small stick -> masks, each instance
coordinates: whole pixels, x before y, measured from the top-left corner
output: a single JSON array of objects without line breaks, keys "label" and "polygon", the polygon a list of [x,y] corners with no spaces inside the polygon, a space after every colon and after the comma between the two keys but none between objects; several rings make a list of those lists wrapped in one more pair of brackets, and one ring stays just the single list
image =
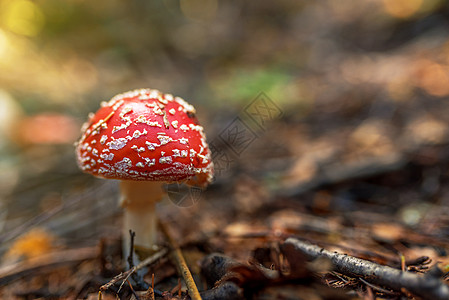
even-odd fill
[{"label": "small stick", "polygon": [[129,267],[130,268],[134,267],[133,255],[134,253],[134,243],[135,235],[136,235],[134,231],[130,230],[129,229],[130,239],[130,248],[129,255],[127,259]]},{"label": "small stick", "polygon": [[126,281],[128,284],[130,288],[132,293],[136,299],[136,300],[140,300],[139,296],[137,294],[132,286],[131,281],[130,283],[129,279],[126,279]]},{"label": "small stick", "polygon": [[168,253],[168,249],[164,248],[159,251],[153,255],[147,258],[140,263],[136,266],[133,267],[125,272],[123,272],[113,278],[107,283],[100,287],[100,291],[104,291],[119,281],[125,279],[129,278],[130,275],[135,272],[141,269],[154,263],[164,256]]},{"label": "small stick", "polygon": [[406,263],[405,256],[402,254],[400,254],[401,265],[401,269],[402,271],[406,271]]},{"label": "small stick", "polygon": [[172,248],[172,253],[176,261],[179,270],[183,277],[187,287],[191,299],[198,300],[202,299],[189,269],[184,258],[179,246],[169,233],[168,228],[161,222],[159,222],[160,227],[167,239]]},{"label": "small stick", "polygon": [[360,276],[373,283],[399,291],[404,288],[414,294],[426,299],[441,300],[445,300],[449,299],[449,287],[441,280],[430,274],[426,275],[403,271],[362,259],[351,256],[329,251],[310,243],[293,238],[288,238],[281,246],[283,252],[287,259],[294,259],[299,254],[305,255],[308,259],[313,260],[319,258],[328,258],[332,263],[336,271],[351,276]]},{"label": "small stick", "polygon": [[181,280],[178,276],[178,281],[177,285],[173,287],[170,291],[170,295],[175,296],[173,295],[177,294],[179,295],[182,287],[181,283]]},{"label": "small stick", "polygon": [[[130,269],[134,267],[134,258],[133,260],[134,254],[134,242],[136,234],[134,231],[130,230],[129,229],[130,241],[130,249],[129,254],[127,259],[128,263],[128,266]],[[139,276],[140,275],[136,272],[132,272],[131,275],[131,277],[136,284],[139,285],[143,282],[143,275]]]},{"label": "small stick", "polygon": [[372,289],[373,289],[386,294],[393,295],[397,294],[397,293],[384,289],[378,286],[372,284],[368,282],[362,278],[359,278],[359,280]]},{"label": "small stick", "polygon": [[117,292],[117,294],[120,293],[120,292],[123,287],[125,283],[125,282],[129,282],[128,278],[129,280],[129,277],[135,272],[129,272],[125,278],[123,280]]}]

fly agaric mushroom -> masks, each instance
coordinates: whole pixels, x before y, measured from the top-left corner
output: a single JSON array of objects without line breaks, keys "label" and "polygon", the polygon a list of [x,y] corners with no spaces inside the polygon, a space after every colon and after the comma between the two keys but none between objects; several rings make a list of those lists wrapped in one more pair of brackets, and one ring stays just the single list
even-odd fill
[{"label": "fly agaric mushroom", "polygon": [[[108,102],[101,102],[101,108],[94,114],[90,114],[89,119],[82,127],[82,136],[76,146],[77,161],[80,168],[85,172],[103,178],[120,180],[120,204],[124,209],[124,241],[128,240],[128,231],[132,230],[136,233],[134,242],[136,246],[151,249],[156,243],[156,221],[155,204],[164,196],[162,182],[185,182],[190,185],[204,187],[211,182],[213,175],[213,164],[205,135],[195,116],[195,109],[183,99],[151,89],[139,89],[117,95]],[[124,242],[124,251],[128,252],[126,242]]]}]

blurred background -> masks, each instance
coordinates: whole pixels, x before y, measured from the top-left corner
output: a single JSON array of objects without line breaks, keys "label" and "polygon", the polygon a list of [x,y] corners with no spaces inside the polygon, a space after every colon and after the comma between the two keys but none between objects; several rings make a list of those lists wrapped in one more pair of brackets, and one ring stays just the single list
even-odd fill
[{"label": "blurred background", "polygon": [[[447,211],[449,191],[442,183],[448,177],[448,168],[440,163],[448,160],[449,90],[449,4],[442,0],[295,1],[291,0],[270,1],[166,0],[157,1],[75,0],[0,0],[0,254],[7,252],[17,238],[35,228],[44,228],[66,246],[95,243],[100,236],[120,236],[120,213],[116,206],[117,185],[81,173],[76,166],[73,143],[79,138],[79,130],[88,113],[97,110],[100,102],[122,92],[137,88],[153,88],[182,97],[194,105],[211,143],[217,171],[216,180],[202,205],[231,206],[239,219],[279,197],[290,197],[310,203],[318,212],[337,208],[343,211],[356,210],[354,201],[364,200],[370,211],[390,213],[409,226],[416,226],[423,218],[423,212],[435,206],[442,213]],[[387,171],[407,170],[378,182],[326,192],[315,190],[327,184]],[[225,134],[237,117],[250,134],[238,152],[229,147]],[[261,128],[248,112],[261,99],[277,110],[275,115],[264,115],[266,123]],[[165,205],[179,215],[190,215],[193,209]],[[202,228],[216,229],[223,225],[208,217]],[[216,191],[222,191],[229,201],[216,203]],[[405,168],[411,165],[426,165],[425,171]],[[312,189],[316,191],[307,198],[298,196]],[[403,193],[396,192],[405,185]]]}]

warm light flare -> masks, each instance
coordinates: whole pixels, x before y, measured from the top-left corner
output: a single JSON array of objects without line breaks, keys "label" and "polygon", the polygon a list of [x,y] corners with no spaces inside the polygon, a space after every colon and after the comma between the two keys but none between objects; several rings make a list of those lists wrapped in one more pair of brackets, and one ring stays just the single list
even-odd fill
[{"label": "warm light flare", "polygon": [[36,36],[41,30],[43,26],[45,21],[45,17],[41,9],[34,2],[26,0],[12,0],[4,2],[1,6],[0,11],[0,19],[4,26],[13,32],[20,35],[29,36]]},{"label": "warm light flare", "polygon": [[397,18],[408,18],[416,14],[420,9],[422,4],[423,4],[423,0],[393,0],[395,1],[387,0],[383,0],[383,2],[384,10],[390,15]]},{"label": "warm light flare", "polygon": [[0,60],[4,60],[8,50],[9,46],[10,48],[10,43],[8,38],[5,33],[5,32],[0,29]]}]

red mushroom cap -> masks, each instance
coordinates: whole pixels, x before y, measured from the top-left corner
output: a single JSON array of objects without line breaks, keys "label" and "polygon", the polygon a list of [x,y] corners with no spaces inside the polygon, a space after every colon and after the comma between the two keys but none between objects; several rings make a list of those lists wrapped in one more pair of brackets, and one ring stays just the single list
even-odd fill
[{"label": "red mushroom cap", "polygon": [[181,181],[190,179],[190,184],[205,185],[211,182],[213,174],[213,165],[203,129],[199,124],[195,116],[195,109],[183,99],[151,89],[141,89],[120,94],[114,97],[108,102],[102,102],[101,107],[95,114],[91,114],[88,121],[83,125],[81,138],[76,146],[77,159],[79,167],[85,172],[101,177],[113,179],[128,180],[169,181]]}]

